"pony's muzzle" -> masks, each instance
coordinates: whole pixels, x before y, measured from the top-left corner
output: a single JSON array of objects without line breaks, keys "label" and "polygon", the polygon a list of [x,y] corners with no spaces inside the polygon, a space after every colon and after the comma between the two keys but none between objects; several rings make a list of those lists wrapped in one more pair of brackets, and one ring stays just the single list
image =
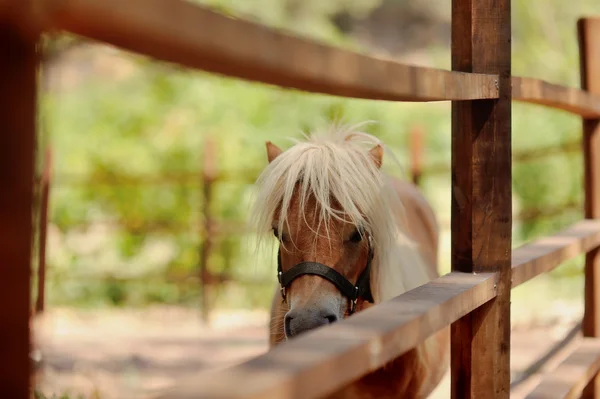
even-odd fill
[{"label": "pony's muzzle", "polygon": [[287,338],[292,338],[300,334],[322,326],[330,324],[338,320],[338,315],[328,309],[318,308],[310,308],[306,309],[291,310],[287,313],[284,319],[285,333]]}]

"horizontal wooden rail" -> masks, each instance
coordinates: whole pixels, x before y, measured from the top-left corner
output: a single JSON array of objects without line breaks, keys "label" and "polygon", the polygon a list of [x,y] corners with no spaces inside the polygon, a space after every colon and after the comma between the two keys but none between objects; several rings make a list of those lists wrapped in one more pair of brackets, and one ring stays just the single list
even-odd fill
[{"label": "horizontal wooden rail", "polygon": [[44,29],[60,29],[108,43],[162,60],[225,75],[314,92],[357,98],[403,101],[466,100],[497,98],[496,75],[472,74],[412,66],[332,47],[313,41],[284,34],[247,21],[233,19],[182,0],[46,0],[35,2],[39,22]]},{"label": "horizontal wooden rail", "polygon": [[[229,76],[313,92],[347,97],[397,101],[427,101],[489,99],[498,97],[497,76],[493,75],[467,73],[414,66],[329,46],[310,40],[285,34],[248,21],[233,19],[182,0],[105,0],[101,2],[93,0],[46,0],[37,3],[34,10],[21,6],[22,12],[29,12],[36,24],[27,29],[64,30],[108,43],[162,60]],[[594,96],[583,90],[552,84],[539,79],[512,77],[513,100],[544,105],[574,113],[587,118],[600,117],[600,96]]]},{"label": "horizontal wooden rail", "polygon": [[590,220],[583,220],[556,234],[548,237],[541,238],[531,243],[524,245],[513,251],[512,260],[512,286],[513,288],[541,274],[551,271],[562,263],[566,261],[600,246],[600,221]]},{"label": "horizontal wooden rail", "polygon": [[[467,73],[408,65],[326,45],[310,40],[282,33],[248,21],[230,18],[184,0],[105,0],[101,2],[93,0],[44,0],[35,4],[34,10],[21,5],[21,12],[31,14],[29,20],[21,16],[20,21],[29,21],[35,26],[26,26],[28,30],[64,30],[114,45],[161,60],[224,75],[313,92],[347,97],[396,101],[429,101],[486,99],[498,97],[497,76],[493,75]],[[512,77],[513,100],[543,105],[567,111],[588,118],[600,118],[600,98],[580,89],[562,86],[531,78]]]},{"label": "horizontal wooden rail", "polygon": [[593,95],[583,90],[549,83],[542,80],[520,77],[512,77],[513,93],[513,100],[530,103],[538,104],[570,112],[586,118],[596,118],[600,117],[600,96]]},{"label": "horizontal wooden rail", "polygon": [[202,373],[178,384],[175,388],[158,396],[164,398],[261,398],[313,398],[320,397],[378,368],[414,347],[424,339],[495,297],[496,274],[476,274],[450,273],[395,298],[359,313],[346,320],[305,334],[245,363],[223,370]]},{"label": "horizontal wooden rail", "polygon": [[[577,153],[581,154],[583,146],[581,139],[577,139],[547,146],[539,146],[534,149],[529,149],[513,151],[512,160],[512,165],[516,166],[522,163],[536,161],[546,159],[553,156],[562,155],[571,155]],[[418,171],[420,178],[434,176],[438,176],[451,173],[451,166],[449,161],[439,161],[421,167]],[[64,175],[64,183],[61,180],[61,184],[98,184],[93,181],[87,183],[84,178],[71,177],[68,175]],[[233,171],[224,176],[228,178],[233,178],[235,174]],[[63,180],[62,175],[59,179]],[[416,155],[421,157],[421,154]]]},{"label": "horizontal wooden rail", "polygon": [[[496,274],[470,274],[453,272],[377,306],[360,313],[347,320],[306,334],[258,357],[231,368],[204,373],[179,383],[177,387],[162,394],[156,398],[307,398],[320,397],[351,381],[376,369],[412,348],[428,336],[445,327],[487,302],[495,296]],[[557,234],[537,240],[513,251],[512,271],[514,287],[556,267],[563,262],[600,245],[600,221],[584,220]]]},{"label": "horizontal wooden rail", "polygon": [[[131,176],[132,175],[111,175],[91,177],[82,174],[62,173],[53,176],[53,184],[59,188],[67,186],[84,186],[88,187],[105,185],[116,186],[130,186],[186,184],[201,185],[201,171],[190,170],[177,173],[156,175],[152,174]],[[516,165],[523,162],[529,162],[547,158],[553,156],[580,153],[583,145],[581,139],[576,139],[546,146],[539,146],[534,149],[529,149],[513,151],[512,164]],[[224,181],[235,181],[244,184],[253,184],[263,169],[241,168],[237,170],[225,170],[217,172],[213,179],[215,182]],[[420,171],[422,176],[451,174],[450,161],[441,161],[423,165]]]},{"label": "horizontal wooden rail", "polygon": [[545,375],[540,384],[525,398],[530,399],[576,399],[580,397],[586,385],[600,370],[600,340],[593,338],[583,338],[574,350],[557,368]]}]

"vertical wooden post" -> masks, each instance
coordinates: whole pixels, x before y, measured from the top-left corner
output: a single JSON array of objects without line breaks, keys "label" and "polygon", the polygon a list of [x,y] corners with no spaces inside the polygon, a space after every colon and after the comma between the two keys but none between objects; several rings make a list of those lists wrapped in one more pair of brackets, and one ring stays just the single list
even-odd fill
[{"label": "vertical wooden post", "polygon": [[[585,217],[589,219],[600,218],[600,119],[584,119],[583,124],[584,178],[585,200]],[[580,19],[578,23],[578,31],[580,50],[581,84],[583,89],[600,96],[600,19]],[[600,337],[600,250],[596,249],[586,254],[585,269],[585,304],[582,328],[585,337]],[[583,398],[600,398],[600,377],[596,377],[585,389]]]},{"label": "vertical wooden post", "polygon": [[208,323],[210,314],[210,302],[209,287],[212,282],[210,271],[208,269],[208,265],[213,246],[213,231],[214,223],[211,211],[212,197],[212,188],[214,180],[216,176],[215,153],[216,150],[214,141],[207,136],[204,143],[203,170],[202,169],[203,183],[203,209],[202,209],[204,224],[204,238],[202,242],[200,254],[200,279],[202,287],[201,310],[203,322]]},{"label": "vertical wooden post", "polygon": [[37,278],[38,276],[38,289],[36,301],[36,313],[40,313],[44,311],[45,307],[46,258],[46,246],[47,230],[48,216],[49,196],[52,165],[52,155],[51,151],[48,147],[45,152],[44,163],[41,181],[40,194],[41,194],[40,209],[40,223],[39,227],[40,231],[38,265]]},{"label": "vertical wooden post", "polygon": [[29,318],[31,310],[30,284],[33,222],[34,170],[36,123],[36,72],[37,60],[34,42],[21,36],[11,24],[0,20],[0,185],[2,193],[0,199],[0,398],[29,399],[29,393],[31,362],[29,357],[30,343]]},{"label": "vertical wooden post", "polygon": [[411,164],[411,176],[412,180],[415,185],[419,186],[420,184],[422,173],[423,144],[423,129],[419,126],[414,126],[410,133],[410,142]]},{"label": "vertical wooden post", "polygon": [[512,211],[511,196],[511,15],[510,0],[452,0],[452,70],[467,72],[497,74],[499,98],[495,100],[457,101],[452,103],[452,246],[451,257],[453,270],[467,273],[494,272],[498,274],[497,297],[453,324],[451,328],[451,380],[452,398],[508,398],[510,385],[510,316]]}]

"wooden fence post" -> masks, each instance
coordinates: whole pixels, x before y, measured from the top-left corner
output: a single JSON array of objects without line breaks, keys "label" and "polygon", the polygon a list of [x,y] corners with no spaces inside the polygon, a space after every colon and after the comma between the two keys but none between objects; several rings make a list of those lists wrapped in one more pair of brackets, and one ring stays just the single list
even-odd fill
[{"label": "wooden fence post", "polygon": [[204,142],[204,149],[202,175],[203,181],[203,206],[202,210],[204,223],[204,238],[202,242],[200,253],[200,279],[202,287],[201,310],[202,318],[205,323],[209,323],[210,313],[210,302],[209,287],[212,283],[211,273],[208,269],[208,265],[213,246],[214,222],[211,211],[213,184],[216,177],[215,152],[216,151],[215,144],[212,138],[207,136]]},{"label": "wooden fence post", "polygon": [[44,311],[45,307],[46,260],[46,250],[47,232],[48,214],[49,198],[52,164],[52,152],[48,147],[45,152],[44,162],[40,188],[41,201],[40,202],[40,215],[39,226],[40,232],[39,245],[37,279],[37,284],[36,313],[40,313]]},{"label": "wooden fence post", "polygon": [[[600,119],[583,119],[583,128],[584,178],[585,200],[585,218],[590,219],[600,218]],[[578,23],[578,32],[580,48],[581,83],[583,89],[600,96],[600,19],[580,19]],[[596,249],[586,254],[585,269],[585,308],[582,326],[584,337],[600,337],[600,250]],[[583,393],[583,398],[600,398],[600,377],[596,377],[588,385]]]},{"label": "wooden fence post", "polygon": [[0,186],[3,193],[0,197],[0,353],[2,357],[0,364],[0,398],[29,399],[31,362],[29,357],[30,347],[30,332],[29,327],[31,308],[30,284],[33,222],[34,172],[36,125],[36,77],[37,57],[34,41],[23,37],[11,23],[0,20]]},{"label": "wooden fence post", "polygon": [[410,143],[411,165],[411,176],[413,184],[419,186],[421,181],[422,173],[423,145],[423,129],[419,126],[415,126],[411,129],[410,136]]},{"label": "wooden fence post", "polygon": [[452,0],[452,69],[456,71],[497,74],[499,78],[496,85],[499,91],[499,98],[495,100],[457,101],[452,102],[452,246],[451,257],[453,270],[467,273],[498,272],[498,279],[496,285],[497,297],[453,324],[451,328],[451,382],[452,398],[508,398],[510,385],[510,316],[512,212],[511,195],[511,15],[510,0]]}]

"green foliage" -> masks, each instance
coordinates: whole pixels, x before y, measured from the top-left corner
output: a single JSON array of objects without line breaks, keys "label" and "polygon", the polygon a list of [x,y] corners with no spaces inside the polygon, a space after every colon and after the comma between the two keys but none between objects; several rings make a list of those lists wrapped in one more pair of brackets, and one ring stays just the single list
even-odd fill
[{"label": "green foliage", "polygon": [[[426,132],[426,163],[450,162],[450,104],[424,104],[353,100],[311,94],[231,79],[196,71],[190,72],[121,52],[119,59],[127,73],[120,78],[88,78],[71,89],[42,95],[42,122],[55,151],[55,180],[52,193],[50,219],[55,227],[49,255],[50,303],[140,305],[147,302],[196,303],[200,288],[194,280],[185,285],[167,282],[166,276],[195,275],[199,261],[199,247],[206,235],[202,230],[201,168],[206,137],[216,140],[217,169],[235,178],[216,183],[211,211],[218,220],[228,220],[227,236],[217,239],[209,264],[212,272],[227,272],[246,280],[264,280],[274,284],[274,252],[268,250],[256,257],[251,245],[241,239],[253,190],[251,183],[265,164],[264,140],[272,140],[283,147],[290,143],[286,139],[339,118],[349,123],[371,120],[378,122],[366,128],[386,141],[406,168],[408,164],[407,133],[417,124]],[[592,0],[585,0],[584,10],[565,8],[560,0],[535,0],[514,3],[513,20],[514,28],[513,73],[576,86],[579,79],[575,22],[579,12],[600,13],[600,6]],[[359,16],[376,6],[380,1],[260,0],[204,0],[199,2],[233,16],[241,16],[267,25],[343,47],[360,48],[357,42],[337,31],[330,18],[342,9]],[[581,199],[581,157],[558,156],[513,167],[515,202],[518,208],[541,208]],[[580,121],[576,117],[534,106],[519,104],[513,106],[514,151],[569,141],[580,134]],[[231,305],[267,306],[273,289],[272,284],[234,286],[228,285],[221,292]],[[567,225],[581,215],[573,212],[521,226],[521,241]],[[425,179],[425,192],[438,209],[449,206],[448,179]],[[449,67],[449,50],[432,48],[432,66]],[[143,184],[131,183],[159,176],[188,177]],[[124,184],[109,183],[126,178]]]}]

